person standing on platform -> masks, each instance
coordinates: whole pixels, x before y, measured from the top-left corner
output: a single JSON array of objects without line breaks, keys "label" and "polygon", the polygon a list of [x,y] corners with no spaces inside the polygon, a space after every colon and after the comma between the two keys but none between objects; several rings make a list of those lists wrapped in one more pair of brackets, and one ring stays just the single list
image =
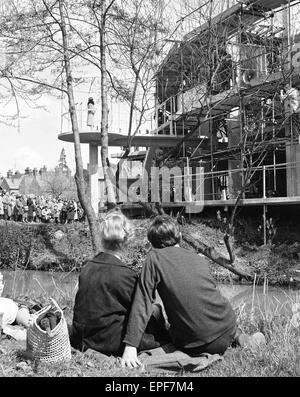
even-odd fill
[{"label": "person standing on platform", "polygon": [[95,106],[94,101],[92,97],[91,96],[88,100],[87,107],[87,125],[92,131],[94,128],[94,124]]}]

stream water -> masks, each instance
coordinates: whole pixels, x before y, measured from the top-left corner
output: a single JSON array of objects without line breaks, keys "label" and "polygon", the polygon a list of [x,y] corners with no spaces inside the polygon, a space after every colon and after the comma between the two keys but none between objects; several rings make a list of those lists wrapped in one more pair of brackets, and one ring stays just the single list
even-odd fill
[{"label": "stream water", "polygon": [[41,297],[52,297],[57,300],[61,298],[72,299],[75,297],[77,286],[79,273],[71,272],[72,273],[56,272],[21,270],[12,271],[6,270],[0,271],[3,275],[4,287],[2,296],[8,296],[12,299],[16,297],[27,297],[33,300],[38,299]]},{"label": "stream water", "polygon": [[[65,299],[69,301],[73,301],[76,293],[79,273],[59,273],[23,270],[11,271],[2,271],[4,282],[4,288],[2,296],[8,296],[12,298],[24,296],[34,299],[32,300],[50,296],[57,300]],[[263,288],[263,286],[256,286],[254,289],[252,285],[218,284],[218,287],[223,295],[230,300],[232,306],[250,310],[254,307],[259,310],[275,314],[279,314],[283,312],[290,311],[293,303],[300,302],[300,289],[273,287]]]}]

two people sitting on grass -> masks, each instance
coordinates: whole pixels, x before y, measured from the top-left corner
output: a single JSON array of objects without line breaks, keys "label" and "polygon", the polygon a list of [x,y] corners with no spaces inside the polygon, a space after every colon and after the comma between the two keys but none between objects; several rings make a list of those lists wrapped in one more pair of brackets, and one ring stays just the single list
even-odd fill
[{"label": "two people sitting on grass", "polygon": [[[128,244],[133,236],[133,229],[128,219],[118,210],[114,209],[107,214],[100,226],[101,252],[85,264],[80,273],[78,290],[75,299],[72,325],[68,328],[72,347],[83,352],[90,349],[109,355],[122,356],[121,365],[133,368],[142,365],[138,357],[139,352],[156,348],[171,343],[178,349],[193,357],[205,353],[222,355],[235,342],[246,343],[244,334],[239,335],[235,313],[228,300],[221,295],[210,272],[207,258],[180,247],[181,236],[180,227],[177,222],[167,215],[156,216],[150,225],[147,235],[152,247],[144,262],[140,276],[124,262],[124,255]],[[33,321],[29,308],[18,304],[10,299],[0,297],[0,322],[3,332],[18,339],[13,325],[22,325],[25,329],[22,336]]]},{"label": "two people sitting on grass", "polygon": [[[171,343],[181,350],[195,357],[203,352],[223,354],[232,343],[236,335],[236,316],[228,300],[221,295],[210,273],[208,262],[205,258],[180,247],[181,234],[177,223],[170,216],[159,216],[154,219],[148,231],[148,239],[152,246],[144,264],[140,276],[124,263],[123,256],[125,249],[133,234],[130,222],[120,211],[111,210],[101,224],[100,231],[102,251],[84,265],[79,278],[79,285],[75,300],[72,325],[70,329],[71,346],[84,352],[89,348],[108,355],[122,356],[121,362],[123,366],[134,367],[141,365],[138,356],[139,351],[147,350]],[[156,290],[161,298],[168,320],[164,319],[162,307],[157,303]]]}]

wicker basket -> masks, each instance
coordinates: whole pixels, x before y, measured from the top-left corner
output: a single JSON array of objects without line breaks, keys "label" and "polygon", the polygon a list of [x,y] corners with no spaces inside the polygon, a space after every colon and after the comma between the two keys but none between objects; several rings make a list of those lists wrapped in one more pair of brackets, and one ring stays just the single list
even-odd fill
[{"label": "wicker basket", "polygon": [[[47,363],[55,363],[63,361],[67,361],[71,359],[71,349],[67,324],[63,312],[54,299],[50,298],[53,304],[42,309],[38,312],[34,314],[32,324],[27,331],[27,353],[34,359]],[[38,320],[53,307],[61,313],[61,318],[59,322],[53,330],[47,332],[47,331],[42,330],[38,324]]]}]

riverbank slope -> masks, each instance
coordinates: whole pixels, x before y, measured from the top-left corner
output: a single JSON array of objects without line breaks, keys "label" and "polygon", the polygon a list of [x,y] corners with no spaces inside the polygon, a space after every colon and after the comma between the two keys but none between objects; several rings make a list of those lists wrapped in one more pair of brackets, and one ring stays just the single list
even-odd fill
[{"label": "riverbank slope", "polygon": [[[89,230],[86,223],[76,223],[63,225],[45,224],[29,224],[0,221],[0,269],[8,269],[13,270],[17,268],[34,270],[57,271],[78,271],[87,259],[93,256]],[[235,266],[251,274],[256,274],[256,283],[263,283],[267,278],[269,285],[297,285],[297,279],[297,272],[300,268],[300,242],[294,241],[281,241],[272,245],[264,246],[240,237],[231,242],[235,255]],[[128,247],[124,260],[136,271],[140,270],[144,259],[150,247],[146,237],[149,219],[133,219],[135,236]],[[216,226],[197,220],[183,226],[185,231],[195,238],[214,248],[224,256],[228,257],[221,230]],[[238,281],[238,277],[229,271],[211,261],[211,270],[216,280],[224,282]],[[183,248],[192,249],[187,243],[182,242]]]}]

